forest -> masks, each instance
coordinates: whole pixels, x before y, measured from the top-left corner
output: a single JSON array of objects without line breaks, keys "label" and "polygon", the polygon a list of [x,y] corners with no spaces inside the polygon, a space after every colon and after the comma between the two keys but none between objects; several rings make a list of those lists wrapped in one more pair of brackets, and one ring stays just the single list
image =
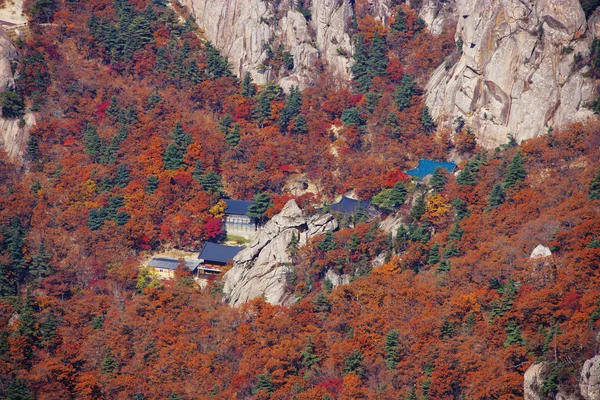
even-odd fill
[{"label": "forest", "polygon": [[[550,361],[553,370],[540,389],[548,396],[575,387],[583,361],[597,354],[600,325],[600,122],[593,121],[550,131],[534,139],[486,150],[477,144],[476,133],[458,118],[451,130],[439,130],[424,102],[423,86],[437,65],[454,62],[462,49],[451,26],[434,36],[408,4],[395,5],[394,18],[385,25],[369,15],[366,1],[355,1],[353,81],[339,82],[321,65],[312,86],[287,93],[274,83],[257,86],[249,76],[235,77],[226,59],[206,40],[186,9],[162,0],[26,0],[32,36],[17,40],[16,86],[1,97],[3,118],[22,119],[26,110],[36,113],[37,124],[31,129],[24,166],[16,164],[0,151],[0,396],[7,399],[121,398],[126,399],[498,399],[523,398],[523,374],[533,362]],[[204,241],[224,240],[221,199],[271,199],[264,217],[273,217],[291,197],[309,214],[351,189],[360,200],[370,200],[382,217],[397,215],[405,221],[393,235],[380,229],[380,221],[357,213],[341,221],[341,228],[293,250],[294,268],[286,284],[297,300],[290,306],[274,306],[258,298],[236,309],[225,304],[218,278],[202,290],[181,270],[173,280],[157,281],[138,274],[142,258],[168,248],[198,251]],[[415,167],[420,158],[443,160],[460,159],[458,175],[437,170],[428,182],[409,182],[403,171]],[[302,174],[319,190],[299,196],[290,195],[287,184]],[[330,269],[350,275],[352,283],[333,288],[323,275]],[[542,259],[528,258],[538,244],[548,245],[553,256]],[[283,57],[275,60],[271,68],[288,68]],[[383,253],[384,264],[373,269],[372,260]]]}]

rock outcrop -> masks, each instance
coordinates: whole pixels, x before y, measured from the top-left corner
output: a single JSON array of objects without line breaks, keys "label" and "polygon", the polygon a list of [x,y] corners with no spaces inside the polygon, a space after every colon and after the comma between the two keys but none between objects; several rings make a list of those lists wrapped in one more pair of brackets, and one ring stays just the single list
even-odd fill
[{"label": "rock outcrop", "polygon": [[536,246],[530,255],[530,259],[543,258],[551,256],[552,254],[551,250],[547,247],[542,245],[543,244],[538,244],[540,245]]},{"label": "rock outcrop", "polygon": [[580,387],[581,394],[585,400],[600,400],[600,355],[597,356],[585,361],[581,372]]},{"label": "rock outcrop", "polygon": [[[481,145],[493,147],[506,142],[509,133],[519,141],[546,133],[548,127],[560,127],[572,122],[585,120],[593,114],[583,106],[596,95],[593,81],[585,76],[588,67],[582,67],[575,62],[577,55],[587,57],[599,17],[593,15],[588,22],[578,0],[456,0],[457,36],[463,43],[461,56],[453,66],[442,65],[436,70],[426,87],[427,95],[426,103],[441,126],[449,126],[460,115],[478,135]],[[430,11],[429,24],[436,24],[435,13]]]},{"label": "rock outcrop", "polygon": [[285,291],[286,275],[290,268],[292,260],[288,249],[293,237],[298,238],[298,246],[302,246],[312,237],[333,230],[337,229],[337,223],[330,214],[318,215],[306,218],[294,200],[290,200],[285,206],[280,213],[275,216],[260,230],[253,237],[248,247],[236,255],[233,267],[224,275],[224,292],[230,304],[236,306],[258,297],[262,297],[271,304],[285,304],[291,301]]},{"label": "rock outcrop", "polygon": [[542,385],[547,373],[548,367],[548,363],[542,362],[531,365],[526,371],[524,375],[524,400],[543,400],[545,397],[541,394],[541,390]]},{"label": "rock outcrop", "polygon": [[[28,129],[36,123],[33,114],[29,113],[24,116],[24,124],[18,119],[9,119],[0,117],[0,146],[8,155],[10,160],[18,163],[22,161],[26,147],[28,136]],[[10,88],[14,85],[14,79],[11,67],[11,62],[17,58],[17,51],[7,34],[0,27],[0,92],[4,91]]]},{"label": "rock outcrop", "polygon": [[[278,81],[284,89],[294,86],[304,87],[313,79],[315,62],[320,59],[326,62],[334,75],[342,79],[348,79],[352,48],[350,38],[347,32],[348,25],[352,22],[353,10],[350,0],[313,0],[306,11],[310,11],[310,21],[295,6],[296,2],[292,0],[283,0],[276,5],[272,2],[261,0],[179,0],[183,5],[187,6],[194,16],[198,24],[205,32],[206,37],[229,59],[235,73],[240,76],[249,71],[256,83],[263,84],[268,81]],[[269,54],[268,48],[275,52],[281,46],[292,55],[294,60],[293,70],[280,69],[276,70],[265,68]],[[386,3],[380,0],[376,4]]]}]

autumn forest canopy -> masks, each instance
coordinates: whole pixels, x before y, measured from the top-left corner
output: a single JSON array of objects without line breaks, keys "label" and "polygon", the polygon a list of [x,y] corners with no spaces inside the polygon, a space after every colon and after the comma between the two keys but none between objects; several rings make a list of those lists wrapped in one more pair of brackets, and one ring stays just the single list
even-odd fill
[{"label": "autumn forest canopy", "polygon": [[[462,49],[451,26],[434,36],[410,6],[394,2],[392,18],[384,24],[367,13],[364,1],[354,1],[352,80],[345,83],[329,73],[326,64],[315,65],[314,82],[303,90],[293,87],[286,91],[273,82],[258,86],[249,75],[235,77],[227,60],[202,34],[189,10],[162,0],[26,0],[30,34],[16,40],[15,86],[0,95],[3,119],[22,120],[26,112],[36,113],[22,165],[0,153],[0,397],[10,399],[122,398],[127,399],[470,399],[523,398],[523,374],[533,362],[549,361],[552,369],[541,390],[550,399],[558,391],[576,387],[583,362],[597,353],[600,324],[600,124],[596,120],[546,132],[519,145],[514,140],[493,150],[478,146],[474,130],[458,117],[450,129],[439,129],[425,104],[424,87],[435,67],[456,61]],[[219,276],[201,289],[186,272],[178,270],[174,279],[161,281],[139,273],[143,259],[167,249],[199,251],[205,241],[222,242],[226,237],[221,199],[256,200],[253,217],[262,222],[276,215],[291,198],[309,215],[329,210],[336,197],[353,190],[355,197],[372,205],[371,210],[336,216],[340,229],[287,248],[294,261],[286,278],[286,288],[295,300],[290,306],[270,305],[260,298],[233,309],[225,301]],[[415,167],[421,158],[459,163],[455,174],[439,168],[426,180],[411,180],[402,172]],[[294,65],[284,49],[274,49],[265,68],[285,71]],[[351,283],[335,287],[325,276],[328,270],[347,275]],[[528,257],[539,243],[549,247],[553,256],[537,259]],[[316,189],[294,196],[290,187],[300,179]],[[403,222],[390,230],[384,222],[390,216]]]}]

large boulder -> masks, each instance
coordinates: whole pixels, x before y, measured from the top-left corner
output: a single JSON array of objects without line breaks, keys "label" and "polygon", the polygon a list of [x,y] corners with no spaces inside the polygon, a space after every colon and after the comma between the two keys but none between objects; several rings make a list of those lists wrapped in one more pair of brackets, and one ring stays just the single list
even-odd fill
[{"label": "large boulder", "polygon": [[581,394],[585,400],[600,400],[600,355],[597,356],[585,361],[581,372],[580,383],[580,388]]},{"label": "large boulder", "polygon": [[494,147],[507,142],[509,132],[519,141],[546,133],[548,128],[562,126],[591,117],[593,113],[583,106],[595,96],[594,81],[586,76],[587,69],[573,63],[576,54],[588,55],[593,35],[578,0],[456,0],[457,31],[456,36],[463,41],[462,54],[456,63],[449,67],[443,64],[435,71],[426,87],[426,103],[441,127],[450,127],[457,117],[462,117],[479,136],[480,143],[487,147]]},{"label": "large boulder", "polygon": [[224,276],[224,292],[230,304],[236,306],[258,297],[262,297],[271,304],[285,304],[291,301],[285,290],[286,276],[290,268],[292,261],[289,251],[289,247],[294,237],[298,240],[298,245],[302,246],[312,237],[333,230],[337,229],[337,223],[330,214],[318,215],[306,218],[294,200],[290,200],[284,207],[280,213],[275,216],[261,229],[253,236],[248,247],[236,255],[233,266]]},{"label": "large boulder", "polygon": [[540,390],[549,368],[549,364],[546,362],[542,362],[540,363],[536,363],[530,366],[526,371],[524,375],[524,400],[544,400],[545,397],[541,394]]}]

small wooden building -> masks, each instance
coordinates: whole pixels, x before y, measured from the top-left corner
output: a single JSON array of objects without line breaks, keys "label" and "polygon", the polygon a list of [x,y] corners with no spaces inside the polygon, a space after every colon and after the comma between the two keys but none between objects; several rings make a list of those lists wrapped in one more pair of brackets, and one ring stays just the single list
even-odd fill
[{"label": "small wooden building", "polygon": [[223,245],[207,242],[205,242],[204,246],[198,257],[200,264],[198,267],[198,274],[213,274],[221,272],[222,268],[227,265],[232,263],[233,258],[245,247]]},{"label": "small wooden building", "polygon": [[257,229],[255,221],[251,218],[247,216],[248,208],[254,203],[251,201],[226,199],[224,200],[227,205],[227,209],[225,211],[225,217],[224,219],[226,232],[230,235],[235,235],[250,238],[255,233]]},{"label": "small wooden building", "polygon": [[174,258],[162,257],[154,257],[147,265],[147,267],[151,268],[158,274],[160,278],[164,279],[173,278],[174,276],[174,271],[181,265],[190,270],[194,276],[197,274],[199,265],[200,265],[200,260],[186,260]]}]

